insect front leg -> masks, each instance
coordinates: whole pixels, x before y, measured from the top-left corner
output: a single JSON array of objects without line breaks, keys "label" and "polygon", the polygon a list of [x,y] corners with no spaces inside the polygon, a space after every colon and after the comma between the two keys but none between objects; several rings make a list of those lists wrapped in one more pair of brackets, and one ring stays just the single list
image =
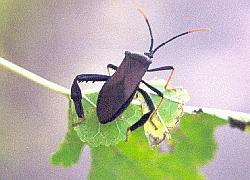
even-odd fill
[{"label": "insect front leg", "polygon": [[164,88],[167,89],[167,87],[173,76],[174,71],[174,67],[172,66],[163,66],[161,67],[160,67],[152,69],[147,70],[147,72],[154,72],[167,70],[171,70],[170,74],[167,79],[167,83],[165,84]]},{"label": "insect front leg", "polygon": [[[149,112],[145,114],[134,124],[127,129],[126,136],[126,141],[128,141],[128,137],[131,132],[145,124],[148,119],[155,109],[153,102],[150,97],[147,93],[147,92],[140,88],[138,88],[138,90],[142,95],[149,108]],[[153,125],[156,127],[154,123]]]},{"label": "insect front leg", "polygon": [[72,124],[73,127],[78,125],[82,123],[84,120],[84,113],[81,101],[82,99],[81,89],[80,88],[78,84],[80,82],[84,82],[93,81],[91,82],[100,81],[106,81],[111,77],[109,76],[97,74],[81,74],[76,76],[71,87],[71,99],[73,100],[75,107],[76,112],[78,117],[80,120],[73,123]]}]

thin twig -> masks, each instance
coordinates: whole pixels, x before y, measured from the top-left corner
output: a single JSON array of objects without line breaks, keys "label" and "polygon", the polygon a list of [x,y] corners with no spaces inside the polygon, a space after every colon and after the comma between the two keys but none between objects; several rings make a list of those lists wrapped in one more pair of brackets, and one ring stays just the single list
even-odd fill
[{"label": "thin twig", "polygon": [[[65,95],[68,99],[70,96],[70,89],[64,87],[48,80],[29,71],[9,61],[5,59],[0,57],[0,66],[4,67],[4,68],[9,70],[15,73],[40,85],[46,88],[56,92],[60,94]],[[93,91],[91,90],[89,91],[85,91],[83,94],[83,98],[96,108],[96,105],[84,94],[92,93]]]},{"label": "thin twig", "polygon": [[5,59],[0,57],[0,65],[7,69],[32,81],[44,87],[52,90],[58,93],[62,94],[66,96],[69,96],[70,94],[70,90],[64,87],[52,82],[45,79],[17,65]]},{"label": "thin twig", "polygon": [[250,122],[250,114],[245,113],[241,112],[233,111],[229,110],[225,110],[213,108],[200,107],[196,106],[184,106],[184,112],[189,113],[191,113],[196,110],[202,109],[203,112],[212,115],[214,115],[225,120],[229,120],[230,117],[233,118],[246,122]]}]

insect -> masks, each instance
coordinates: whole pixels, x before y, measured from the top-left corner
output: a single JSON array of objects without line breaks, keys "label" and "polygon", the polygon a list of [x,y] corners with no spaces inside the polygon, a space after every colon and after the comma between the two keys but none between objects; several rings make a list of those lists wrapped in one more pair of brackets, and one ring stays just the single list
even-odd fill
[{"label": "insect", "polygon": [[[97,116],[101,124],[105,124],[114,120],[120,115],[121,115],[131,102],[136,92],[140,92],[143,97],[149,108],[149,112],[142,115],[142,117],[134,124],[127,129],[126,138],[126,142],[128,139],[128,135],[133,131],[144,124],[149,118],[153,126],[157,129],[156,125],[152,121],[153,117],[156,113],[164,99],[163,93],[143,80],[142,79],[146,72],[167,71],[172,71],[169,75],[165,87],[166,89],[173,75],[174,70],[174,66],[164,66],[156,68],[149,69],[153,56],[157,50],[166,44],[179,37],[195,32],[207,31],[207,28],[194,29],[180,34],[164,42],[159,45],[154,49],[153,48],[154,41],[151,28],[148,19],[142,10],[138,9],[144,18],[147,24],[151,38],[151,42],[149,52],[145,52],[144,54],[133,53],[125,50],[125,56],[119,67],[112,64],[108,64],[107,67],[108,73],[111,68],[116,72],[112,75],[92,74],[81,74],[76,76],[73,82],[71,89],[71,98],[74,103],[76,112],[78,116],[79,120],[73,123],[72,126],[76,126],[84,122],[84,113],[81,101],[82,97],[81,91],[78,83],[83,82],[94,81],[92,82],[101,81],[105,82],[100,91],[98,96],[97,105]],[[162,98],[156,108],[147,92],[139,87],[140,82],[144,84],[150,89]]]},{"label": "insect", "polygon": [[245,131],[247,127],[249,127],[250,126],[250,122],[245,122],[241,120],[235,119],[231,117],[229,117],[229,123],[232,128],[237,128],[243,131]]}]

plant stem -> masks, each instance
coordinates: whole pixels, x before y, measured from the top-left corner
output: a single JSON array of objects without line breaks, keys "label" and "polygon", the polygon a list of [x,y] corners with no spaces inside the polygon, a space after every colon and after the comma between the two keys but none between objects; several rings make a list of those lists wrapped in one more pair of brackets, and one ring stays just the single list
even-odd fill
[{"label": "plant stem", "polygon": [[[1,66],[11,71],[40,85],[46,88],[56,92],[60,94],[64,95],[69,98],[71,91],[70,93],[70,89],[64,87],[48,80],[29,71],[9,61],[5,59],[0,57],[0,66]],[[84,94],[87,94],[92,92],[94,91],[86,91],[85,93],[84,91],[83,98],[86,100],[91,104],[96,107],[96,105]]]},{"label": "plant stem", "polygon": [[32,81],[44,87],[66,96],[69,96],[70,94],[70,90],[64,87],[52,82],[45,79],[17,65],[5,59],[0,57],[0,65],[7,69]]},{"label": "plant stem", "polygon": [[[0,57],[0,65],[9,70],[30,80],[46,88],[56,92],[64,95],[69,98],[70,94],[70,89],[64,87],[48,80],[43,78],[42,77],[35,74],[5,59]],[[227,110],[223,110],[214,108],[202,108],[202,110],[206,113],[217,116],[223,119],[228,120],[229,117],[242,120],[245,121],[250,121],[250,114],[239,112]],[[96,105],[85,95],[92,93],[100,91],[97,89],[92,89],[90,90],[86,90],[82,93],[84,99],[89,102],[92,106],[96,107]],[[190,113],[195,110],[197,110],[201,107],[184,106],[184,112]]]},{"label": "plant stem", "polygon": [[192,113],[195,110],[199,110],[201,108],[203,112],[208,113],[206,114],[214,115],[225,120],[229,120],[229,117],[234,118],[238,120],[244,121],[246,122],[250,122],[250,114],[245,113],[241,112],[233,111],[229,110],[225,110],[213,108],[209,108],[203,107],[202,108],[197,106],[198,107],[192,106],[184,106],[184,112],[188,113]]}]

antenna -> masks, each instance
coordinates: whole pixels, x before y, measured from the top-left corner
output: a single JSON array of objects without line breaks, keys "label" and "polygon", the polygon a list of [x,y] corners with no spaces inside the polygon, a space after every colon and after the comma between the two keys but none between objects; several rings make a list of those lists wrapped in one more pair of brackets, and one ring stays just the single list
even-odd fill
[{"label": "antenna", "polygon": [[153,37],[151,27],[149,23],[148,19],[145,14],[141,9],[137,8],[137,10],[141,13],[144,18],[146,22],[150,33],[151,41],[150,48],[149,49],[149,53],[146,53],[147,56],[151,57],[152,56],[153,58],[152,54],[153,50],[152,52],[154,40]]},{"label": "antenna", "polygon": [[186,35],[190,33],[197,32],[204,32],[210,30],[207,28],[199,28],[197,29],[192,29],[186,32],[185,32],[173,37],[173,38],[170,39],[165,42],[164,42],[158,46],[152,51],[152,55],[160,48],[166,44],[179,37]]}]

